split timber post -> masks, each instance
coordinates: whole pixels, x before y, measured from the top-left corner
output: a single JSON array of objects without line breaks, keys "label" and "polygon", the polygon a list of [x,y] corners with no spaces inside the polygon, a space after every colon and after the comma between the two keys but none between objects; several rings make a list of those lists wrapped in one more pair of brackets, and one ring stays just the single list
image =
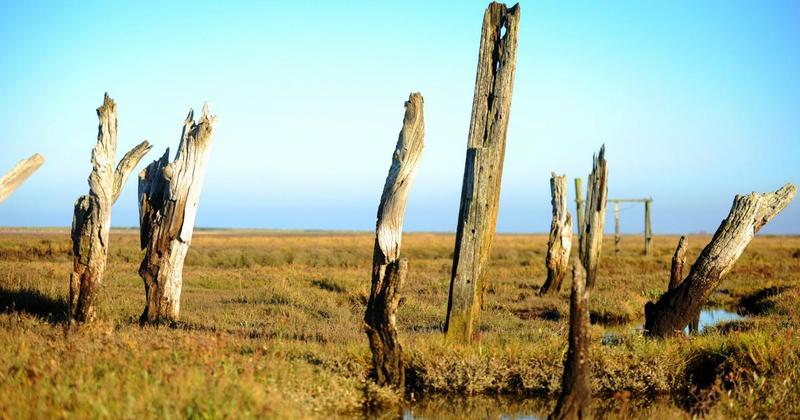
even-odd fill
[{"label": "split timber post", "polygon": [[389,385],[400,391],[404,389],[405,372],[401,345],[398,339],[396,323],[396,313],[400,299],[400,291],[407,275],[407,260],[400,257],[403,221],[408,196],[415,177],[424,145],[424,130],[423,97],[418,93],[412,93],[405,105],[405,113],[402,129],[399,136],[378,208],[372,272],[371,291],[364,318],[365,326],[372,354],[376,382],[380,385]]},{"label": "split timber post", "polygon": [[789,182],[777,191],[760,194],[737,195],[727,218],[720,225],[710,243],[706,246],[698,257],[685,280],[661,296],[656,303],[648,302],[645,306],[645,330],[648,335],[659,337],[670,337],[681,333],[683,329],[701,309],[714,289],[719,285],[722,279],[731,269],[755,235],[761,228],[784,209],[796,196],[797,188]]},{"label": "split timber post", "polygon": [[516,55],[520,9],[518,4],[510,8],[502,4],[492,2],[484,14],[468,144],[465,166],[445,329],[448,337],[463,342],[470,342],[477,328],[484,293],[488,286],[484,271],[490,252],[496,225],[501,180],[516,63]]},{"label": "split timber post", "polygon": [[619,203],[614,201],[614,208],[615,230],[614,242],[615,248],[615,254],[619,254],[619,244],[621,240],[620,235],[620,231],[619,208]]},{"label": "split timber post", "polygon": [[114,169],[117,144],[117,114],[115,102],[106,94],[103,105],[96,110],[99,120],[97,143],[92,152],[92,160],[93,168],[88,180],[90,189],[88,194],[80,197],[75,203],[71,234],[73,245],[73,271],[70,278],[69,313],[71,322],[91,322],[95,316],[95,304],[106,266],[111,218],[111,208],[118,198],[127,178],[141,159],[152,148],[147,141],[142,142],[125,155]]},{"label": "split timber post", "polygon": [[174,161],[169,163],[169,148],[163,156],[146,167],[139,175],[138,193],[140,222],[140,246],[146,252],[138,272],[144,281],[146,296],[146,304],[140,319],[140,324],[176,321],[179,317],[183,264],[190,245],[210,148],[216,117],[211,115],[205,104],[199,122],[194,122],[194,112],[190,110],[185,120],[179,147]]},{"label": "split timber post", "polygon": [[646,256],[652,256],[652,241],[651,218],[651,208],[652,198],[644,199],[645,211],[645,224],[644,239],[645,241],[644,252]]},{"label": "split timber post", "polygon": [[599,154],[593,157],[593,168],[588,180],[585,213],[584,230],[579,243],[579,256],[587,274],[586,287],[591,290],[594,286],[601,255],[603,235],[606,212],[608,181],[608,170],[605,158],[605,146],[603,145],[600,150]]},{"label": "split timber post", "polygon": [[567,209],[567,176],[561,176],[551,173],[550,185],[551,189],[552,219],[546,259],[547,278],[539,293],[541,295],[556,294],[560,291],[562,282],[568,271],[569,259],[572,237],[572,219]]},{"label": "split timber post", "polygon": [[19,162],[8,172],[0,179],[0,204],[4,201],[26,180],[45,162],[43,156],[37,153]]},{"label": "split timber post", "polygon": [[586,273],[580,261],[575,260],[573,267],[573,278],[570,301],[570,318],[567,356],[564,362],[561,391],[557,404],[549,419],[577,419],[590,417],[588,412],[591,399],[591,390],[589,378],[589,302],[589,289],[586,283]]},{"label": "split timber post", "polygon": [[584,229],[584,207],[582,187],[582,178],[575,178],[574,180],[576,199],[575,197],[576,207],[577,227],[578,237],[579,241],[583,233]]},{"label": "split timber post", "polygon": [[[671,263],[670,278],[667,290],[675,289],[684,279],[683,273],[685,264],[686,256],[687,240],[685,236],[681,236]],[[690,333],[697,333],[699,330],[699,322],[700,312],[698,311],[691,315],[689,326]]]}]

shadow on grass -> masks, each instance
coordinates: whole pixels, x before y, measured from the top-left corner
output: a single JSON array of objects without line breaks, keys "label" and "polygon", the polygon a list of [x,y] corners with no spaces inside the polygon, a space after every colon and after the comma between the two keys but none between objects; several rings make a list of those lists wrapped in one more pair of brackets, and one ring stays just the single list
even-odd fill
[{"label": "shadow on grass", "polygon": [[67,317],[68,306],[65,299],[58,299],[47,296],[34,289],[21,289],[13,290],[0,287],[0,310],[11,312],[15,312],[22,313],[38,317],[52,324],[56,324],[64,322]]}]

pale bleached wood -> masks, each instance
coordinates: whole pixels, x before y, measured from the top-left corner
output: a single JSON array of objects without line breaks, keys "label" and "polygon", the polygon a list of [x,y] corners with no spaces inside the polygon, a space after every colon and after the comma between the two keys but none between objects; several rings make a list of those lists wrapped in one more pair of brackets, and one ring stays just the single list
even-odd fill
[{"label": "pale bleached wood", "polygon": [[607,163],[605,159],[605,146],[603,145],[600,150],[599,155],[593,156],[593,168],[588,180],[585,208],[584,232],[581,236],[579,244],[579,255],[587,274],[587,288],[592,289],[595,283],[598,267],[600,262],[607,201],[608,175]]},{"label": "pale bleached wood", "polygon": [[567,209],[567,176],[551,173],[550,185],[551,189],[552,219],[545,264],[547,269],[547,278],[539,292],[539,295],[556,294],[560,291],[563,280],[568,270],[572,236],[572,219]]},{"label": "pale bleached wood", "polygon": [[576,196],[575,197],[576,209],[577,229],[578,241],[580,242],[582,236],[584,231],[584,222],[585,218],[584,213],[584,202],[582,188],[582,179],[578,177],[574,179],[575,191]]},{"label": "pale bleached wood", "polygon": [[589,289],[586,284],[586,274],[581,262],[576,259],[573,265],[573,278],[570,301],[570,318],[567,356],[564,362],[564,369],[562,379],[561,392],[554,410],[548,419],[573,419],[590,418],[589,408],[591,400],[591,390],[589,374]]},{"label": "pale bleached wood", "polygon": [[169,164],[169,148],[163,156],[146,167],[139,176],[140,239],[145,255],[138,272],[145,283],[146,304],[140,319],[141,323],[171,322],[179,319],[183,264],[191,242],[196,214],[205,174],[208,156],[216,118],[209,113],[205,105],[199,122],[194,122],[194,113],[190,110],[185,122],[177,154],[173,162]]},{"label": "pale bleached wood", "polygon": [[44,163],[44,157],[37,153],[19,162],[0,179],[0,204],[4,201],[26,180]]},{"label": "pale bleached wood", "polygon": [[490,252],[496,225],[500,187],[514,80],[520,9],[518,5],[510,8],[498,3],[491,3],[484,14],[468,144],[457,229],[454,257],[448,303],[446,326],[447,336],[462,342],[471,341],[478,322],[484,294],[487,287],[484,270]]},{"label": "pale bleached wood", "polygon": [[371,291],[364,317],[365,327],[372,355],[375,379],[378,384],[391,386],[399,390],[404,390],[405,373],[401,343],[399,342],[396,323],[396,314],[400,299],[400,292],[406,278],[408,269],[407,259],[400,257],[403,224],[407,200],[416,174],[424,146],[424,130],[423,97],[418,93],[412,93],[405,105],[405,112],[402,128],[395,148],[378,209],[372,271]]},{"label": "pale bleached wood", "polygon": [[682,333],[683,329],[700,311],[710,295],[718,286],[723,278],[731,269],[759,230],[786,207],[796,196],[797,188],[789,183],[775,192],[759,194],[737,195],[727,218],[723,220],[711,241],[703,250],[692,267],[688,276],[676,287],[666,292],[656,303],[648,302],[645,308],[645,329],[650,336],[667,337]]},{"label": "pale bleached wood", "polygon": [[115,102],[106,94],[102,106],[96,110],[99,121],[97,143],[92,152],[92,162],[93,168],[88,179],[89,193],[79,198],[75,204],[71,235],[73,246],[73,269],[70,279],[69,310],[71,321],[82,322],[91,322],[95,316],[95,304],[106,266],[111,218],[111,208],[121,192],[125,180],[139,161],[151,149],[147,140],[138,145],[124,157],[115,171],[114,166],[117,144],[117,112]]}]

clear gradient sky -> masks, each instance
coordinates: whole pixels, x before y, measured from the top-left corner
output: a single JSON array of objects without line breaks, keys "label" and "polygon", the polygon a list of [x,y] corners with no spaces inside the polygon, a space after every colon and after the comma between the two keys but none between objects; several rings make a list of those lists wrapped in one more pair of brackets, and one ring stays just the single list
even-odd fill
[{"label": "clear gradient sky", "polygon": [[[166,147],[176,148],[185,112],[208,101],[218,123],[197,219],[197,226],[373,230],[377,205],[403,116],[403,103],[410,91],[421,91],[425,99],[426,146],[407,210],[405,231],[455,231],[482,19],[487,1],[321,2],[3,1],[0,10],[0,173],[34,152],[43,153],[47,163],[0,207],[0,226],[69,226],[75,199],[85,193],[97,126],[95,111],[107,90],[118,103],[120,155],[145,138],[155,146],[140,166],[156,159]],[[522,1],[517,69],[498,224],[499,232],[546,232],[550,223],[549,172],[587,177],[593,152],[606,143],[612,198],[653,196],[653,228],[656,233],[713,232],[727,214],[735,194],[776,189],[788,181],[800,184],[800,1],[586,2],[569,5],[556,1]],[[132,176],[112,214],[114,226],[136,226],[136,183]],[[763,231],[800,234],[800,203],[794,202]],[[642,210],[623,206],[622,226],[625,233],[642,231]]]}]

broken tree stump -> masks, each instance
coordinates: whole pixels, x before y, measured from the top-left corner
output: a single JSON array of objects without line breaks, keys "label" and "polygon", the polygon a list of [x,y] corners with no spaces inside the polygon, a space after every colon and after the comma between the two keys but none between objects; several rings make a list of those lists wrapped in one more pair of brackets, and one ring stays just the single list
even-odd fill
[{"label": "broken tree stump", "polygon": [[587,196],[585,204],[585,213],[584,230],[579,243],[579,255],[587,274],[587,289],[593,289],[595,282],[602,249],[603,231],[604,227],[607,201],[608,175],[607,163],[605,159],[605,146],[603,144],[598,155],[593,156],[593,169],[589,176],[587,188]]},{"label": "broken tree stump", "polygon": [[671,290],[677,287],[683,281],[683,270],[685,265],[687,241],[685,236],[681,236],[678,243],[675,253],[672,259],[671,267],[670,278],[667,290]]},{"label": "broken tree stump", "polygon": [[8,172],[0,179],[0,204],[4,201],[26,180],[45,162],[43,156],[37,153],[19,162]]},{"label": "broken tree stump", "polygon": [[490,251],[495,230],[508,123],[510,111],[516,62],[516,53],[520,10],[518,5],[508,8],[503,4],[491,2],[484,14],[468,144],[465,166],[445,329],[448,337],[464,342],[470,342],[481,311],[484,292],[487,287],[484,270]]},{"label": "broken tree stump", "polygon": [[126,154],[114,170],[117,142],[117,114],[115,102],[106,93],[103,105],[97,109],[99,122],[97,143],[92,152],[92,160],[93,168],[88,180],[90,189],[88,194],[80,197],[75,204],[71,235],[73,246],[73,271],[70,278],[69,309],[71,322],[91,322],[95,316],[94,306],[102,281],[107,259],[112,206],[120,195],[126,179],[141,159],[152,148],[147,141],[142,142]]},{"label": "broken tree stump", "polygon": [[179,317],[183,264],[191,242],[197,209],[202,188],[216,117],[211,115],[205,104],[199,122],[194,122],[194,111],[190,110],[185,120],[178,151],[173,162],[169,163],[169,148],[163,156],[146,167],[139,175],[138,195],[140,223],[140,246],[146,252],[138,272],[144,282],[147,302],[140,318],[140,324],[176,321]]},{"label": "broken tree stump", "polygon": [[589,351],[589,290],[586,284],[586,274],[582,264],[576,259],[573,264],[573,280],[570,301],[570,312],[569,343],[567,356],[564,363],[561,391],[557,404],[549,419],[577,419],[589,417],[588,411],[591,399],[591,392],[588,363]]},{"label": "broken tree stump", "polygon": [[703,250],[692,267],[688,276],[676,287],[667,291],[656,303],[648,302],[645,306],[645,330],[649,336],[668,337],[679,334],[683,329],[702,308],[709,296],[733,266],[758,231],[785,208],[796,197],[797,189],[791,182],[773,193],[737,195],[727,218],[723,220],[711,241]]},{"label": "broken tree stump", "polygon": [[567,209],[567,179],[565,175],[561,176],[551,173],[550,185],[551,189],[552,218],[546,258],[547,278],[539,293],[541,295],[556,294],[560,291],[563,280],[568,270],[572,236],[572,219]]},{"label": "broken tree stump", "polygon": [[399,390],[404,390],[405,373],[401,345],[398,339],[396,323],[396,313],[400,298],[400,291],[407,275],[407,259],[400,259],[400,253],[404,215],[408,196],[415,177],[424,145],[424,131],[423,98],[419,93],[412,93],[405,105],[405,113],[402,129],[399,136],[378,208],[372,272],[371,290],[364,318],[365,327],[371,350],[376,382],[380,385],[387,385]]},{"label": "broken tree stump", "polygon": [[584,229],[584,207],[582,187],[582,178],[575,178],[574,180],[576,199],[575,197],[576,209],[577,227],[578,241],[582,237]]}]

